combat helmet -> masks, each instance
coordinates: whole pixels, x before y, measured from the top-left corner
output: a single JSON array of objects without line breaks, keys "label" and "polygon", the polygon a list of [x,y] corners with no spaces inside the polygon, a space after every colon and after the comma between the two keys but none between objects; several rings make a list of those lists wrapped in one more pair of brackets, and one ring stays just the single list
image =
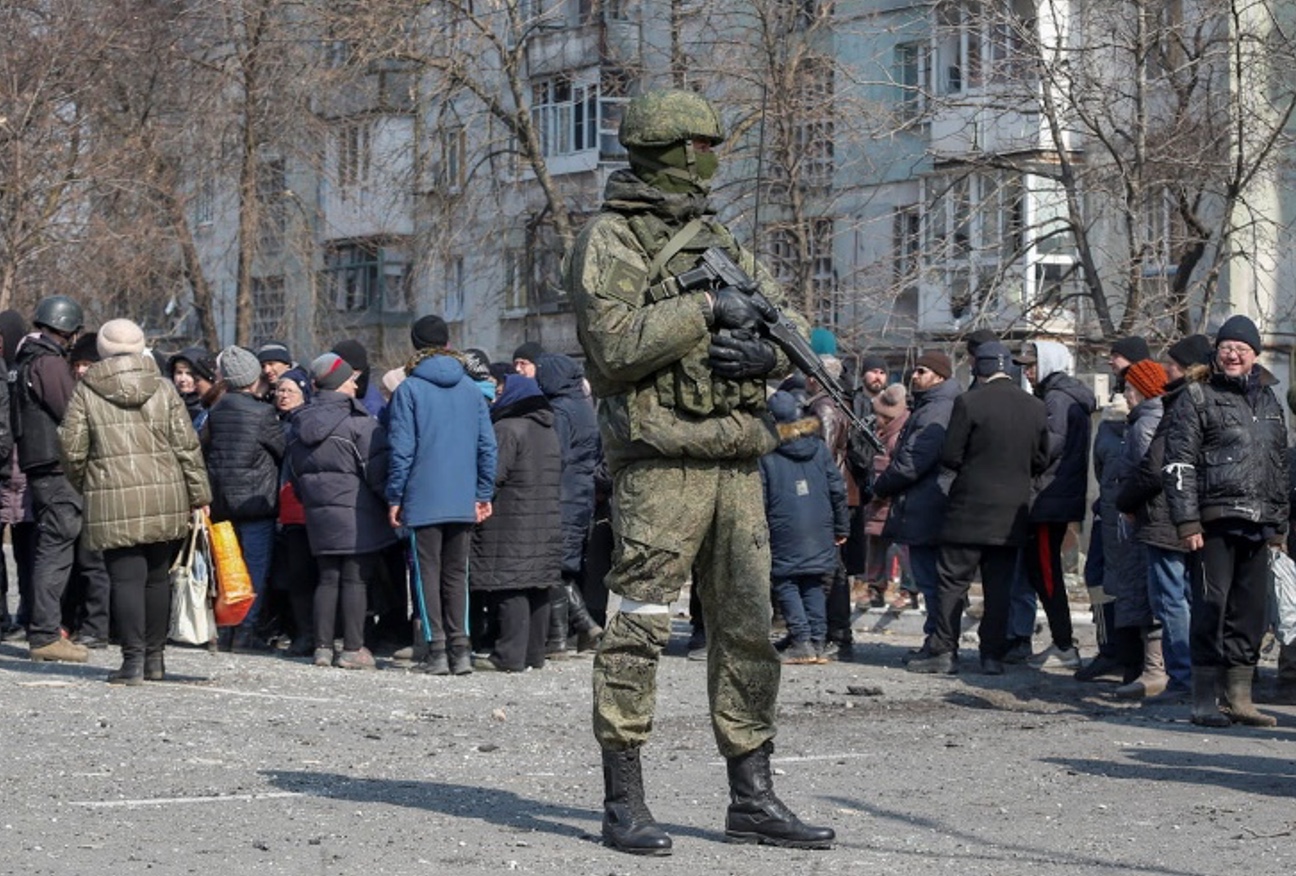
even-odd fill
[{"label": "combat helmet", "polygon": [[627,104],[619,130],[619,142],[630,150],[643,147],[662,147],[679,142],[700,139],[717,144],[725,140],[725,131],[718,114],[707,100],[694,92],[681,89],[665,89],[652,91],[634,98]]},{"label": "combat helmet", "polygon": [[82,307],[66,295],[53,295],[42,299],[37,306],[32,320],[34,325],[49,328],[61,333],[70,335],[80,330],[84,324]]}]

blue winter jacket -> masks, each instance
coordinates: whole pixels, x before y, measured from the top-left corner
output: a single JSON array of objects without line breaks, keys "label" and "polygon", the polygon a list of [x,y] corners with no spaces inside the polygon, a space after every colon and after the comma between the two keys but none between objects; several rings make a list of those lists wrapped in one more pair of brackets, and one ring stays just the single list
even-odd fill
[{"label": "blue winter jacket", "polygon": [[496,442],[485,398],[455,357],[436,354],[421,361],[393,395],[388,410],[391,457],[386,493],[388,505],[401,506],[403,523],[411,528],[446,523],[475,523],[477,502],[490,502],[494,490],[497,456]]},{"label": "blue winter jacket", "polygon": [[816,416],[791,423],[779,423],[779,432],[786,442],[759,460],[764,489],[772,558],[771,577],[776,580],[793,576],[829,574],[836,571],[839,555],[833,537],[849,535],[849,510],[847,506],[845,482],[824,440],[817,434],[821,423]]}]

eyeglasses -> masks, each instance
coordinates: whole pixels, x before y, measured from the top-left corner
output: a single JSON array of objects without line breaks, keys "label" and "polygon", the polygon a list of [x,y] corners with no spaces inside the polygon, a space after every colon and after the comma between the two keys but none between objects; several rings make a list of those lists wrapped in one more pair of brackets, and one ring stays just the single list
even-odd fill
[{"label": "eyeglasses", "polygon": [[1245,344],[1232,344],[1226,343],[1217,347],[1217,351],[1220,355],[1240,358],[1244,358],[1249,354],[1255,353],[1250,346]]}]

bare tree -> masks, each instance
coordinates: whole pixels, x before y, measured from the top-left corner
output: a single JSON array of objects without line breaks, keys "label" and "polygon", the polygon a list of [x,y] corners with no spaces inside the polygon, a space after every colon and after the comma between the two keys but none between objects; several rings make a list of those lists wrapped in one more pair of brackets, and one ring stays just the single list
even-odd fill
[{"label": "bare tree", "polygon": [[1167,337],[1200,329],[1209,317],[1223,273],[1273,238],[1275,216],[1263,199],[1270,189],[1278,158],[1291,143],[1289,125],[1296,102],[1293,44],[1268,0],[1228,0],[1213,5],[1163,0],[1097,0],[1079,13],[1074,4],[942,1],[935,8],[922,82],[907,85],[925,110],[935,171],[926,186],[923,251],[929,282],[949,289],[955,316],[974,322],[995,313],[1014,314],[1034,331],[1069,323],[1087,324],[1096,341],[1139,331]]}]

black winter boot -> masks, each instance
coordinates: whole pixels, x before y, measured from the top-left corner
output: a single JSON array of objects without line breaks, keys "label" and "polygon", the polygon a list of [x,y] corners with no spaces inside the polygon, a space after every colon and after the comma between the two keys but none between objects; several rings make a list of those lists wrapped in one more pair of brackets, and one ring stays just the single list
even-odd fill
[{"label": "black winter boot", "polygon": [[1192,668],[1192,700],[1191,723],[1199,726],[1216,727],[1228,727],[1231,719],[1220,711],[1217,699],[1217,690],[1220,673],[1219,668],[1214,666],[1194,666]]},{"label": "black winter boot", "polygon": [[570,580],[565,580],[565,587],[567,595],[568,607],[569,632],[574,632],[578,635],[577,651],[586,651],[596,648],[604,633],[603,628],[595,622],[588,610],[579,588]]},{"label": "black winter boot", "polygon": [[655,821],[645,802],[639,748],[634,748],[621,751],[602,750],[602,760],[605,788],[604,813],[602,824],[602,835],[606,844],[617,850],[632,854],[662,856],[671,854],[672,840]]},{"label": "black winter boot", "polygon": [[831,849],[836,833],[830,828],[805,825],[773,792],[770,764],[773,743],[768,741],[754,751],[727,760],[731,799],[726,821],[726,837],[730,842],[767,844],[802,849]]},{"label": "black winter boot", "polygon": [[1272,716],[1257,711],[1252,700],[1252,688],[1255,668],[1251,666],[1229,666],[1225,671],[1225,696],[1227,703],[1223,713],[1233,722],[1255,727],[1275,727],[1278,721]]},{"label": "black winter boot", "polygon": [[112,685],[124,685],[135,686],[143,684],[144,678],[144,657],[141,651],[123,649],[123,660],[120,668],[108,676],[107,682]]},{"label": "black winter boot", "polygon": [[165,677],[164,652],[160,649],[155,651],[151,650],[145,652],[143,667],[143,676],[146,681],[163,681]]},{"label": "black winter boot", "polygon": [[550,607],[548,632],[546,638],[546,657],[553,659],[560,659],[566,656],[568,631],[568,599],[567,588],[560,584],[549,588],[549,601]]},{"label": "black winter boot", "polygon": [[449,661],[451,674],[458,676],[471,674],[473,670],[470,645],[466,636],[463,640],[453,642],[449,649]]}]

